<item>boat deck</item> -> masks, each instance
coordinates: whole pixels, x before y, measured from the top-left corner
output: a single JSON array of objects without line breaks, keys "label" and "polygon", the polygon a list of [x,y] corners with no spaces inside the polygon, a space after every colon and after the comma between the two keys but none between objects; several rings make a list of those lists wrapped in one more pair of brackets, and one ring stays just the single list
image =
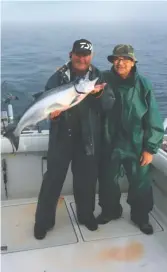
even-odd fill
[{"label": "boat deck", "polygon": [[[49,231],[45,239],[40,241],[36,240],[33,236],[33,229],[36,204],[36,199],[30,199],[3,201],[1,210],[2,222],[2,240],[1,242],[2,246],[1,250],[2,256],[2,272],[49,272],[88,272],[135,271],[158,272],[156,271],[167,272],[167,219],[155,208],[149,217],[154,229],[154,235],[148,236],[143,234],[130,220],[130,213],[129,206],[126,202],[126,194],[122,194],[123,215],[120,219],[112,221],[105,225],[100,225],[97,231],[92,232],[88,230],[83,226],[79,225],[76,218],[75,207],[73,196],[67,196],[60,198],[57,211],[56,224],[53,230]],[[100,214],[100,208],[97,201],[95,215]]]}]

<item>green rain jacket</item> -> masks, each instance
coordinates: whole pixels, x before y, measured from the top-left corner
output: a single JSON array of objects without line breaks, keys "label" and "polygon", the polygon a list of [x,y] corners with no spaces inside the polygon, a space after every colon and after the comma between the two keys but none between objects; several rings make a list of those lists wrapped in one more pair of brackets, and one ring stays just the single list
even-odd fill
[{"label": "green rain jacket", "polygon": [[116,73],[113,68],[109,71],[104,71],[104,77],[109,84],[112,88],[116,98],[115,104],[112,110],[106,115],[105,124],[105,134],[107,141],[113,149],[117,148],[128,154],[129,152],[138,156],[140,156],[143,151],[147,151],[152,154],[156,154],[162,142],[164,133],[163,125],[154,95],[151,83],[144,77],[139,74],[135,66],[133,69],[133,75],[127,79],[123,80]]}]

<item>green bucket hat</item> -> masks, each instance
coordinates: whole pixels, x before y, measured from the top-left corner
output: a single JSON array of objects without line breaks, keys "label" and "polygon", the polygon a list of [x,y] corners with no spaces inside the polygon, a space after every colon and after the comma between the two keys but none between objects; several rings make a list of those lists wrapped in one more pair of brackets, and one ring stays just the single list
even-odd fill
[{"label": "green bucket hat", "polygon": [[113,50],[113,54],[108,56],[107,58],[109,62],[113,62],[113,58],[116,57],[128,57],[132,59],[133,61],[137,62],[137,60],[135,56],[133,47],[130,45],[122,44],[118,44],[120,45],[116,45]]}]

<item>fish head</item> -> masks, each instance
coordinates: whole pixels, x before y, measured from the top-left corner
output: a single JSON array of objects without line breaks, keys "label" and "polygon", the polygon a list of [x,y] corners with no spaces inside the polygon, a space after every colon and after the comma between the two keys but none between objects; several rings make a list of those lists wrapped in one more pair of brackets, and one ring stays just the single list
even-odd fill
[{"label": "fish head", "polygon": [[85,93],[85,94],[89,93],[94,90],[95,85],[98,79],[98,77],[93,80],[85,79],[81,79],[75,86],[77,92],[80,93]]}]

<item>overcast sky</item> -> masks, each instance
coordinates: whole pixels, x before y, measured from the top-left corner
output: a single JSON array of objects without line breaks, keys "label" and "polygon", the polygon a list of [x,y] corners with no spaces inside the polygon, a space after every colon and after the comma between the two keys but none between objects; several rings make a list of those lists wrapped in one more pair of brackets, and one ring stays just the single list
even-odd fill
[{"label": "overcast sky", "polygon": [[156,1],[152,0],[148,1],[105,1],[59,1],[24,1],[26,0],[18,1],[11,1],[3,0],[1,12],[2,12],[2,22],[15,22],[13,21],[22,22],[41,22],[41,21],[45,22],[49,21],[60,22],[80,22],[85,23],[90,21],[95,23],[105,21],[114,21],[118,22],[125,21],[149,21],[160,22],[162,21],[167,22],[167,1]]}]

